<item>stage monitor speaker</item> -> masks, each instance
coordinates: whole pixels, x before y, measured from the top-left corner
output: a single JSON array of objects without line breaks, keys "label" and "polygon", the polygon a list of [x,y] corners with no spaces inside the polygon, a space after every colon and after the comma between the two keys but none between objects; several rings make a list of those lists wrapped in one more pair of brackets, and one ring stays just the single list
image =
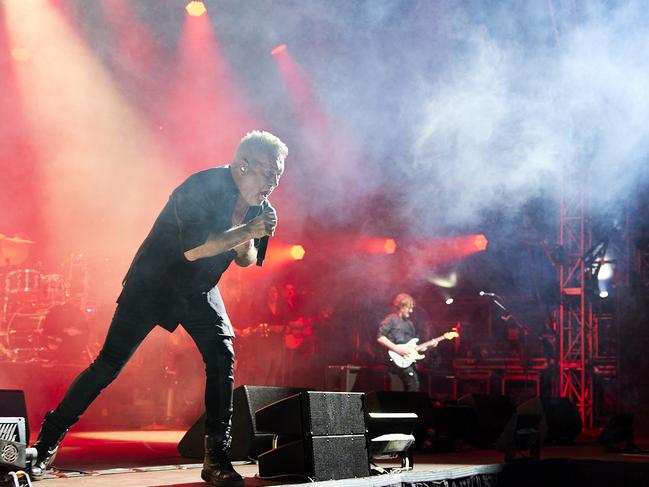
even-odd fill
[{"label": "stage monitor speaker", "polygon": [[541,421],[542,415],[538,414],[527,414],[515,412],[511,417],[495,444],[496,449],[505,452],[505,461],[509,462],[522,459],[540,460],[541,438],[539,427]]},{"label": "stage monitor speaker", "polygon": [[366,394],[364,400],[366,413],[404,413],[411,412],[417,414],[418,418],[413,433],[416,441],[415,444],[416,448],[420,448],[425,437],[426,431],[433,427],[434,421],[431,402],[429,397],[426,393],[418,392],[388,391],[374,391]]},{"label": "stage monitor speaker", "polygon": [[[255,411],[283,398],[290,396],[305,390],[301,388],[243,385],[234,389],[233,397],[232,440],[230,455],[231,460],[237,460],[256,459],[259,454],[271,448],[273,435],[266,433],[260,433],[256,425]],[[188,458],[202,458],[204,454],[203,440],[205,432],[205,414],[203,414],[187,432],[178,444],[177,448],[181,456]]]},{"label": "stage monitor speaker", "polygon": [[22,390],[0,390],[0,416],[5,417],[17,417],[24,418],[25,424],[25,431],[26,437],[24,440],[25,444],[29,445],[29,425],[27,415],[26,403],[24,393]]},{"label": "stage monitor speaker", "polygon": [[258,430],[289,437],[291,441],[259,455],[259,477],[292,476],[308,477],[316,481],[369,476],[369,461],[367,449],[362,393],[328,392],[306,391],[275,402],[261,409],[256,412],[256,422]]},{"label": "stage monitor speaker", "polygon": [[354,383],[350,390],[354,392],[368,392],[374,390],[380,390],[385,389],[389,379],[386,371],[382,369],[376,368],[365,367],[358,370]]},{"label": "stage monitor speaker", "polygon": [[474,430],[470,432],[467,441],[474,446],[491,446],[497,440],[516,409],[512,401],[509,397],[501,395],[469,394],[459,398],[457,401],[457,406],[465,406],[473,408],[475,412],[476,425]]},{"label": "stage monitor speaker", "polygon": [[365,427],[362,398],[362,393],[325,392],[305,391],[280,400],[256,411],[256,423],[258,431],[269,432],[277,435],[296,436],[349,435],[365,433]]},{"label": "stage monitor speaker", "polygon": [[541,422],[539,428],[542,440],[549,442],[569,443],[574,441],[577,436],[581,433],[583,427],[581,417],[578,409],[569,399],[559,397],[541,398],[537,397],[529,400],[518,406],[517,411],[524,414],[538,414],[542,415]]},{"label": "stage monitor speaker", "polygon": [[432,408],[433,414],[433,428],[427,434],[422,445],[422,450],[428,452],[446,452],[455,451],[462,448],[463,443],[469,444],[478,427],[477,416],[474,408],[467,406],[437,406]]},{"label": "stage monitor speaker", "polygon": [[604,429],[598,438],[598,443],[602,445],[607,452],[624,453],[637,453],[641,450],[634,444],[634,415],[629,413],[621,413],[615,415],[609,420]]},{"label": "stage monitor speaker", "polygon": [[268,451],[259,455],[258,462],[260,479],[267,478],[285,476],[307,477],[315,481],[336,480],[369,476],[369,462],[365,435],[341,435],[339,436],[315,436],[290,442]]}]

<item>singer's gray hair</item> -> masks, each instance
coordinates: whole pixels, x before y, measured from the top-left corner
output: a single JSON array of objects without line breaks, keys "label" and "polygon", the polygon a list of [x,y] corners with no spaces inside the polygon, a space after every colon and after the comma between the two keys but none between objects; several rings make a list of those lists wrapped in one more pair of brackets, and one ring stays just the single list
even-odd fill
[{"label": "singer's gray hair", "polygon": [[260,154],[264,154],[270,156],[272,160],[279,160],[284,161],[288,154],[288,148],[277,136],[265,131],[253,131],[248,133],[240,140],[235,153],[235,160],[245,159]]}]

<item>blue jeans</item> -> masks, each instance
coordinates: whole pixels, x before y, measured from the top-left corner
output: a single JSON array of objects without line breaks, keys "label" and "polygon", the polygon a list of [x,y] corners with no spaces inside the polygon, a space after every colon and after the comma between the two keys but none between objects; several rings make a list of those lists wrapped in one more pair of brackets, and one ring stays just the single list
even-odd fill
[{"label": "blue jeans", "polygon": [[[152,317],[119,304],[112,320],[104,345],[94,362],[76,378],[55,410],[47,416],[47,421],[63,433],[76,422],[104,388],[108,386],[118,375],[144,339],[157,324]],[[206,410],[206,433],[226,440],[229,436],[232,413],[232,397],[234,382],[234,353],[231,336],[223,334],[222,319],[209,305],[204,294],[200,297],[190,301],[178,318],[199,349],[205,364],[206,376],[205,402]]]}]

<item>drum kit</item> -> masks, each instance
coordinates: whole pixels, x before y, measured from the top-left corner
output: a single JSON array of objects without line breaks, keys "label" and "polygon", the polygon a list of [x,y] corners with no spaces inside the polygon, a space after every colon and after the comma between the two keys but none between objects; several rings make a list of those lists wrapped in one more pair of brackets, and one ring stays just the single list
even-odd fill
[{"label": "drum kit", "polygon": [[81,266],[79,258],[69,259],[68,264],[67,275],[44,273],[37,269],[23,266],[35,241],[19,237],[10,237],[0,234],[0,297],[2,306],[0,316],[0,359],[15,362],[37,362],[59,364],[74,364],[88,361],[88,316],[85,312],[87,296],[83,295],[88,285],[78,285],[78,271]]}]

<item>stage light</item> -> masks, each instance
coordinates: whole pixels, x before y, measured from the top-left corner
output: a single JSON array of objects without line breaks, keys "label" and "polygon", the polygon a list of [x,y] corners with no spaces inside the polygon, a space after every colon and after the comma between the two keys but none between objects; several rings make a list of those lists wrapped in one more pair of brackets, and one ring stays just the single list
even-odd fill
[{"label": "stage light", "polygon": [[387,238],[383,236],[358,235],[360,236],[345,236],[346,244],[345,244],[349,250],[366,255],[377,255],[386,254],[390,255],[395,253],[397,246],[396,241],[392,238]]},{"label": "stage light", "polygon": [[391,239],[386,239],[384,243],[384,250],[386,254],[394,254],[396,250],[397,246],[396,242],[395,240],[390,238]]},{"label": "stage light", "polygon": [[285,44],[281,44],[272,49],[271,54],[271,55],[276,56],[277,56],[287,50],[287,45]]},{"label": "stage light", "polygon": [[614,273],[614,266],[608,258],[606,255],[597,275],[598,280],[602,281],[607,280],[613,277]]},{"label": "stage light", "polygon": [[483,251],[487,249],[488,243],[488,241],[484,234],[480,234],[476,236],[474,240],[474,244],[475,248],[479,251]]},{"label": "stage light", "polygon": [[[0,417],[0,470],[18,470],[25,469],[31,466],[36,459],[36,449],[27,447],[26,421],[24,417]],[[32,485],[30,483],[19,485]]]},{"label": "stage light", "polygon": [[293,259],[296,260],[302,260],[304,257],[305,253],[305,249],[300,245],[293,245],[290,250],[290,254]]},{"label": "stage light", "polygon": [[371,458],[376,459],[396,458],[400,459],[402,468],[411,469],[413,465],[413,454],[412,450],[416,439],[413,434],[418,417],[416,413],[411,412],[399,413],[369,412],[366,415],[366,420],[369,454]]},{"label": "stage light", "polygon": [[613,283],[615,264],[612,259],[613,257],[610,253],[606,253],[599,263],[599,268],[596,272],[597,276],[597,289],[599,297],[603,299],[609,297],[609,289],[613,288]]},{"label": "stage light", "polygon": [[29,49],[25,48],[14,48],[11,52],[11,56],[13,57],[15,61],[20,62],[25,62],[29,60],[31,56],[31,53]]},{"label": "stage light", "polygon": [[451,297],[449,297],[445,299],[445,304],[449,305],[453,303],[454,301],[455,300]]},{"label": "stage light", "polygon": [[190,1],[185,8],[187,12],[190,16],[195,16],[197,17],[203,15],[206,11],[206,7],[202,1]]},{"label": "stage light", "polygon": [[443,274],[437,273],[428,278],[429,282],[439,287],[444,288],[452,288],[456,286],[458,282],[458,276],[457,271],[452,271],[447,274]]}]

